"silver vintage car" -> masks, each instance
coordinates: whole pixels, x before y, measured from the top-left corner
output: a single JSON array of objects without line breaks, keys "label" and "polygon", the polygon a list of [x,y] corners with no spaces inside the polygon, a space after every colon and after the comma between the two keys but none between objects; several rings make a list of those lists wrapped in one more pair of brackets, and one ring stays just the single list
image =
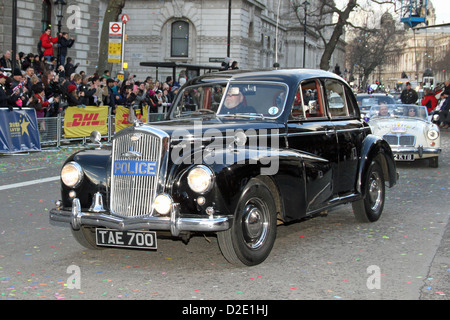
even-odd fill
[{"label": "silver vintage car", "polygon": [[438,168],[438,161],[441,150],[440,143],[440,134],[439,127],[430,121],[427,111],[426,106],[396,104],[398,105],[381,105],[372,107],[369,113],[370,120],[369,124],[374,134],[383,137],[390,145],[396,161],[413,161],[421,159],[428,159],[430,167]]}]

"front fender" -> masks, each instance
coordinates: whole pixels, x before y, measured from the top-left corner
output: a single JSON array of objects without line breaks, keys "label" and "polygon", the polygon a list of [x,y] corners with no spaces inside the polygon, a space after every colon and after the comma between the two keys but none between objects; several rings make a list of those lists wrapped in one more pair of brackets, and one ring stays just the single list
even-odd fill
[{"label": "front fender", "polygon": [[371,134],[364,138],[360,159],[356,189],[358,193],[362,193],[362,187],[365,183],[366,175],[369,166],[373,160],[379,161],[383,171],[385,181],[387,182],[389,187],[393,187],[397,181],[397,177],[396,166],[392,150],[387,142],[380,137]]},{"label": "front fender", "polygon": [[61,183],[61,191],[63,206],[66,207],[71,207],[73,199],[69,197],[68,193],[72,190],[76,192],[76,194],[80,201],[82,208],[88,207],[91,205],[93,196],[96,192],[101,192],[106,199],[109,199],[109,188],[111,161],[111,150],[104,148],[106,149],[89,149],[80,151],[70,156],[65,163],[72,161],[77,162],[82,167],[83,173],[83,178],[80,184],[75,188],[70,188]]}]

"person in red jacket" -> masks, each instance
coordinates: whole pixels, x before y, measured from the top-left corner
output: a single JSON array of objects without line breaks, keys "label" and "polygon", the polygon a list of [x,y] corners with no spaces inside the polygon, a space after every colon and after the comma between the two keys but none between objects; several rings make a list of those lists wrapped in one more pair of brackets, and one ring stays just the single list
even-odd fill
[{"label": "person in red jacket", "polygon": [[58,42],[58,37],[51,38],[51,28],[47,27],[44,33],[40,36],[41,46],[45,49],[43,53],[43,55],[48,62],[53,55],[54,57],[53,44]]},{"label": "person in red jacket", "polygon": [[30,105],[35,108],[36,112],[37,118],[44,118],[49,108],[50,104],[50,102],[45,99],[45,97],[44,88],[42,84],[36,84],[32,86],[33,98],[34,102]]},{"label": "person in red jacket", "polygon": [[432,114],[430,113],[436,108],[437,104],[437,99],[436,99],[434,91],[430,89],[426,89],[425,92],[424,98],[421,101],[422,106],[426,106],[427,108],[428,114]]}]

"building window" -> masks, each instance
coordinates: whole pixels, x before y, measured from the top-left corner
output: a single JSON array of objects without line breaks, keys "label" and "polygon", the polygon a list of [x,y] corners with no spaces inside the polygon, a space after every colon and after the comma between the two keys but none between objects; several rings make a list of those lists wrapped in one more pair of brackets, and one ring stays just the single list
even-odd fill
[{"label": "building window", "polygon": [[42,10],[41,29],[41,33],[43,33],[47,27],[51,26],[52,8],[51,1],[49,0],[43,0],[42,3]]},{"label": "building window", "polygon": [[189,33],[189,24],[184,21],[176,21],[172,23],[171,44],[171,57],[188,57]]}]

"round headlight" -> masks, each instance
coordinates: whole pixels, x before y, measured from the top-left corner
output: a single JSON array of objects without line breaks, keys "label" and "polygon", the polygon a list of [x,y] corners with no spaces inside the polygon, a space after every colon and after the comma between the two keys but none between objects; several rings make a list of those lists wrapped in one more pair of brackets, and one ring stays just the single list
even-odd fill
[{"label": "round headlight", "polygon": [[67,186],[70,187],[75,187],[81,182],[83,175],[83,171],[81,167],[78,163],[74,162],[69,162],[62,168],[61,175],[62,182]]},{"label": "round headlight", "polygon": [[164,194],[160,194],[155,198],[154,203],[154,208],[159,214],[163,214],[164,215],[169,213],[172,207],[172,203],[173,204],[171,199],[168,195]]},{"label": "round headlight", "polygon": [[212,186],[213,174],[211,170],[207,166],[199,165],[190,170],[187,178],[189,186],[193,191],[199,193],[203,193],[209,191]]},{"label": "round headlight", "polygon": [[428,131],[427,135],[430,140],[436,140],[439,136],[439,132],[436,130],[432,129]]}]

